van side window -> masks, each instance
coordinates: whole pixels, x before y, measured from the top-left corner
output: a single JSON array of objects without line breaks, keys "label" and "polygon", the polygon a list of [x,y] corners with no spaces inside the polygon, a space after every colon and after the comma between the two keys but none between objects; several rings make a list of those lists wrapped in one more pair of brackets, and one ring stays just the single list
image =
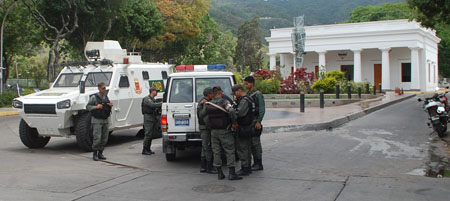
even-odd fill
[{"label": "van side window", "polygon": [[193,80],[189,78],[184,78],[186,79],[173,79],[171,85],[170,95],[169,100],[170,103],[192,103],[193,101]]},{"label": "van side window", "polygon": [[144,80],[148,80],[149,79],[149,75],[147,71],[143,71],[142,74]]},{"label": "van side window", "polygon": [[119,88],[128,88],[130,86],[128,78],[126,75],[121,75],[119,82]]},{"label": "van side window", "polygon": [[161,74],[163,79],[167,79],[168,76],[166,71],[162,71]]}]

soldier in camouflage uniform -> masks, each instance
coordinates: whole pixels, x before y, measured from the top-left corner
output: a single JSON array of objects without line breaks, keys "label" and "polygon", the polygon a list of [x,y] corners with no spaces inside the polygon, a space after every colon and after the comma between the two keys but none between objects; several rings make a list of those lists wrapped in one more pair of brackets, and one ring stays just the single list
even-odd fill
[{"label": "soldier in camouflage uniform", "polygon": [[98,88],[99,92],[91,96],[86,107],[87,110],[91,112],[92,117],[91,122],[93,130],[93,142],[92,146],[93,152],[93,160],[95,161],[102,160],[106,160],[106,158],[103,154],[104,147],[108,141],[109,134],[108,131],[108,118],[110,115],[113,104],[114,103],[110,102],[106,94],[106,84],[102,82],[98,84]]},{"label": "soldier in camouflage uniform", "polygon": [[237,84],[232,87],[232,91],[234,95],[237,99],[238,106],[236,112],[238,127],[236,142],[238,156],[241,162],[241,169],[236,173],[240,176],[248,176],[251,172],[251,141],[256,120],[254,117],[254,104],[251,98],[247,96],[247,95],[243,88],[240,84]]},{"label": "soldier in camouflage uniform", "polygon": [[207,101],[211,101],[213,97],[213,91],[211,87],[206,87],[203,92],[204,97],[200,101],[198,104],[197,109],[200,133],[202,141],[201,160],[201,165],[200,172],[206,172],[212,174],[216,174],[217,172],[213,167],[213,156],[211,144],[211,130],[209,124],[208,117],[206,113],[206,108],[204,105]]},{"label": "soldier in camouflage uniform", "polygon": [[[244,79],[244,83],[247,90],[248,90],[247,94],[254,100],[256,106],[257,112],[255,127],[256,130],[261,130],[262,128],[261,122],[262,122],[265,112],[265,104],[263,94],[259,91],[254,88],[255,82],[254,78],[251,76],[249,76]],[[262,147],[261,143],[260,136],[253,136],[251,142],[252,140],[252,146],[251,151],[254,161],[254,163],[251,168],[253,172],[254,171],[263,170],[262,159]]]},{"label": "soldier in camouflage uniform", "polygon": [[142,102],[142,112],[144,116],[144,125],[145,135],[143,143],[143,147],[142,154],[145,155],[151,155],[155,153],[151,150],[151,144],[153,136],[158,132],[157,127],[158,122],[156,117],[160,114],[157,112],[161,110],[162,103],[156,101],[155,98],[157,95],[158,91],[156,88],[152,87],[150,90],[150,92],[149,96],[144,97],[143,101]]},{"label": "soldier in camouflage uniform", "polygon": [[229,171],[228,180],[238,180],[243,178],[238,176],[235,172],[235,144],[233,134],[230,127],[237,128],[235,113],[234,109],[232,108],[231,103],[222,97],[223,92],[220,86],[213,87],[214,98],[210,102],[206,102],[205,104],[211,130],[212,149],[214,154],[214,167],[216,167],[218,174],[218,179],[221,180],[225,178],[225,176],[222,170],[222,161],[221,157],[222,153],[222,148],[225,153],[227,164]]}]

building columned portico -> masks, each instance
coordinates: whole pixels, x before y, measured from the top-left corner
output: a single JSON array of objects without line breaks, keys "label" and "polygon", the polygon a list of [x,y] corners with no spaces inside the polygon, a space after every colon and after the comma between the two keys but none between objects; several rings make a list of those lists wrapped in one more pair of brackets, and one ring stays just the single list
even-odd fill
[{"label": "building columned portico", "polygon": [[[438,85],[438,44],[440,40],[433,31],[422,27],[416,21],[400,20],[385,21],[311,26],[305,26],[306,41],[303,67],[317,73],[320,66],[324,66],[327,71],[338,70],[346,72],[346,78],[358,82],[369,82],[386,90],[392,90],[398,87],[408,90],[433,91]],[[269,44],[270,69],[280,68],[282,75],[286,77],[295,70],[295,55],[292,49],[291,35],[293,28],[271,29],[271,36],[266,38]],[[279,56],[279,63],[276,62]]]}]

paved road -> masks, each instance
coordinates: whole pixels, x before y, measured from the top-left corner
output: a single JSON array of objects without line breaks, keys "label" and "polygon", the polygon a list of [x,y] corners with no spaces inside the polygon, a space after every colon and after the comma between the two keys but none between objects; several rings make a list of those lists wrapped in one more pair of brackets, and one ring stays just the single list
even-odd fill
[{"label": "paved road", "polygon": [[419,175],[430,169],[436,170],[450,168],[448,163],[449,153],[445,143],[437,138],[426,125],[426,116],[416,101],[411,99],[363,117],[336,129],[325,131],[298,132],[267,134],[263,136],[265,171],[256,172],[240,181],[218,181],[215,175],[199,174],[198,169],[198,150],[184,152],[176,162],[168,163],[161,152],[161,142],[157,139],[153,148],[157,154],[152,156],[144,156],[140,155],[142,141],[133,137],[137,130],[128,130],[115,133],[110,145],[105,152],[108,162],[95,162],[90,160],[91,154],[79,151],[74,139],[55,138],[43,149],[33,150],[25,148],[19,140],[17,126],[20,119],[16,116],[0,118],[0,162],[0,200],[312,200],[316,201],[381,200],[447,200],[450,196],[450,178],[431,178]]}]

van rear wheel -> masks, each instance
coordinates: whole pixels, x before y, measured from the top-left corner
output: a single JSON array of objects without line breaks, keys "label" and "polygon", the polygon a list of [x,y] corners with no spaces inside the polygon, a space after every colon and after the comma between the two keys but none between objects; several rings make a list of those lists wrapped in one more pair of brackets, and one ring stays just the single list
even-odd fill
[{"label": "van rear wheel", "polygon": [[92,133],[91,120],[91,115],[88,111],[79,115],[76,121],[75,130],[76,138],[78,146],[83,150],[88,152],[93,150],[92,149],[93,137]]},{"label": "van rear wheel", "polygon": [[46,137],[40,136],[36,128],[31,128],[22,118],[19,125],[19,135],[21,140],[23,144],[29,148],[42,148],[46,146],[50,139],[50,137]]},{"label": "van rear wheel", "polygon": [[175,160],[176,158],[176,151],[173,152],[175,153],[167,153],[165,154],[166,160],[166,161],[170,162]]}]

